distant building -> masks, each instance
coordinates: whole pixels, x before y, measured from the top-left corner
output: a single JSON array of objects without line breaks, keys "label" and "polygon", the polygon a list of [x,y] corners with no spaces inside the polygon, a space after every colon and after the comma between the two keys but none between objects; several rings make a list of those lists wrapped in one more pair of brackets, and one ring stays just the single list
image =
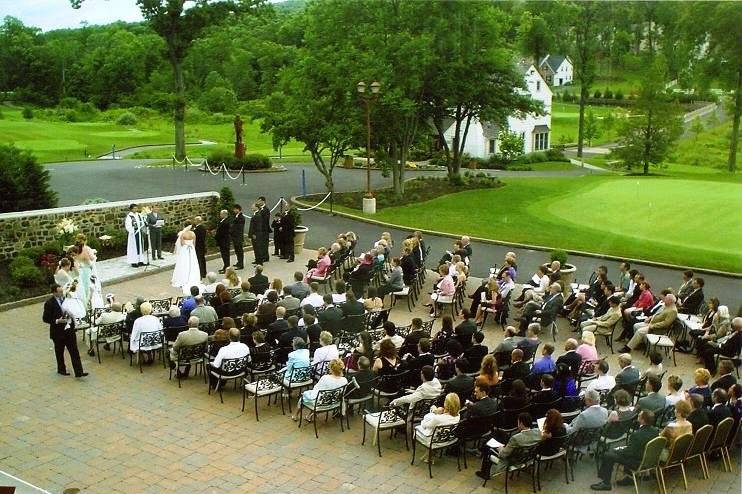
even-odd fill
[{"label": "distant building", "polygon": [[[544,111],[543,115],[528,114],[520,116],[508,116],[507,123],[510,131],[521,135],[524,140],[524,153],[546,150],[550,148],[551,111],[552,103],[552,92],[541,75],[532,64],[521,62],[518,67],[524,75],[526,90],[519,89],[524,94],[530,95],[531,98],[542,103]],[[498,125],[490,122],[482,122],[472,118],[464,146],[464,151],[473,157],[486,158],[499,152],[499,139],[500,129]],[[451,146],[455,132],[455,124],[449,124],[444,134],[447,143]]]},{"label": "distant building", "polygon": [[573,64],[569,57],[557,55],[547,55],[539,64],[539,69],[547,84],[556,87],[571,84],[573,80]]}]

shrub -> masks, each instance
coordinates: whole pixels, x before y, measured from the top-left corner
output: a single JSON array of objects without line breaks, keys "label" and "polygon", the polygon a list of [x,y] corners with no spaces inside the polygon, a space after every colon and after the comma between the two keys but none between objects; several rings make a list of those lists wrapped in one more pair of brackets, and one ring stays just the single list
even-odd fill
[{"label": "shrub", "polygon": [[[516,159],[517,163],[525,164],[538,163],[549,161],[545,152],[534,152],[532,153],[524,154]],[[513,169],[511,166],[507,169]]]},{"label": "shrub", "polygon": [[11,278],[15,284],[24,287],[30,287],[37,286],[44,283],[45,279],[45,275],[39,268],[35,266],[33,260],[24,256],[17,256],[9,265],[9,270]]},{"label": "shrub", "polygon": [[556,249],[551,252],[550,257],[551,261],[559,261],[562,267],[566,265],[568,257],[568,254],[563,250]]},{"label": "shrub", "polygon": [[235,160],[240,164],[239,169],[243,164],[247,170],[251,170],[266,169],[270,169],[272,165],[271,159],[264,155],[256,153],[246,154],[242,160]]},{"label": "shrub", "polygon": [[421,149],[413,147],[409,150],[407,158],[412,161],[423,161],[431,158],[431,152],[426,149]]},{"label": "shrub", "polygon": [[500,157],[503,162],[508,163],[513,161],[523,154],[524,140],[519,134],[508,131],[504,131],[500,133]]},{"label": "shrub", "polygon": [[596,90],[593,95],[594,98],[597,99],[601,99],[602,97],[602,92],[601,94],[600,90]]},{"label": "shrub", "polygon": [[119,250],[125,248],[128,239],[128,235],[126,231],[119,228],[110,228],[105,230],[104,235],[111,237],[107,244],[107,248],[109,248],[112,250]]},{"label": "shrub", "polygon": [[124,126],[136,125],[138,121],[136,116],[131,112],[128,111],[121,114],[116,120],[116,124]]},{"label": "shrub", "polygon": [[0,145],[0,181],[3,185],[0,197],[0,212],[7,212],[49,208],[56,206],[57,199],[56,195],[49,186],[49,171],[38,163],[35,158],[30,152],[19,149],[11,145]]},{"label": "shrub", "polygon": [[230,112],[234,110],[237,105],[237,99],[233,90],[223,87],[214,87],[204,92],[199,99],[199,106],[203,109],[210,112]]},{"label": "shrub", "polygon": [[80,100],[74,97],[65,97],[60,100],[58,105],[60,108],[71,109],[75,109],[79,107],[81,103]]},{"label": "shrub", "polygon": [[25,119],[30,120],[28,119],[33,119],[34,116],[33,111],[30,107],[24,107],[22,111],[22,117]]},{"label": "shrub", "polygon": [[569,162],[569,158],[564,155],[564,150],[563,146],[557,146],[549,149],[545,152],[547,161],[558,161]]},{"label": "shrub", "polygon": [[64,121],[73,123],[79,121],[78,113],[73,109],[65,109],[62,113],[61,117]]},{"label": "shrub", "polygon": [[613,93],[610,89],[606,89],[603,93],[603,98],[608,99],[612,99],[614,98],[614,94]]},{"label": "shrub", "polygon": [[615,92],[614,97],[615,100],[623,100],[624,98],[624,94],[619,90]]}]

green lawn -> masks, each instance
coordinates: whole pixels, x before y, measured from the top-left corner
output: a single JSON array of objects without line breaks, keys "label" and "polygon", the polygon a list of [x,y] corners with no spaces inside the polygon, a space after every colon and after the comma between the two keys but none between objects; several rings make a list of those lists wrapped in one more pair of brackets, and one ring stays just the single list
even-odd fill
[{"label": "green lawn", "polygon": [[[3,106],[2,111],[4,118],[0,120],[0,143],[12,143],[19,147],[32,151],[41,162],[48,162],[86,159],[86,155],[93,157],[110,152],[112,145],[119,149],[126,147],[150,144],[162,144],[174,142],[172,122],[164,117],[142,118],[136,126],[122,126],[106,122],[86,122],[72,123],[54,120],[47,120],[39,116],[29,120],[22,119],[20,108]],[[231,123],[215,124],[186,122],[186,140],[191,141],[206,140],[216,142],[221,146],[228,148],[232,147],[233,135],[233,127]],[[245,141],[249,152],[274,155],[271,136],[260,133],[258,122],[245,122]],[[283,147],[283,153],[289,155],[303,155],[303,145],[292,142]],[[165,158],[172,156],[172,150],[168,149],[146,151],[146,157]],[[196,157],[205,156],[206,150],[192,148]]]},{"label": "green lawn", "polygon": [[[552,106],[552,145],[560,143],[573,143],[577,142],[579,115],[579,105],[570,103],[554,102]],[[599,123],[598,125],[601,132],[600,136],[591,143],[594,145],[615,141],[615,133],[621,118],[623,118],[626,113],[624,109],[618,107],[596,106],[587,106],[585,113],[587,117],[588,111],[592,111],[597,118]],[[609,129],[605,129],[603,122],[605,118],[610,112],[615,116],[613,128]]]},{"label": "green lawn", "polygon": [[[721,124],[717,124],[710,126],[698,134],[692,132],[678,142],[670,157],[670,161],[683,163],[697,167],[726,169],[730,145],[731,129],[731,121]],[[742,146],[738,144],[738,157]]]},{"label": "green lawn", "polygon": [[[493,190],[479,190],[446,196],[412,206],[390,208],[379,211],[372,219],[414,227],[557,248],[586,251],[736,272],[742,272],[742,225],[736,212],[742,210],[742,182],[739,177],[725,174],[710,174],[681,177],[646,177],[590,176],[565,178],[505,179],[505,187]],[[472,209],[471,204],[481,205]]]}]

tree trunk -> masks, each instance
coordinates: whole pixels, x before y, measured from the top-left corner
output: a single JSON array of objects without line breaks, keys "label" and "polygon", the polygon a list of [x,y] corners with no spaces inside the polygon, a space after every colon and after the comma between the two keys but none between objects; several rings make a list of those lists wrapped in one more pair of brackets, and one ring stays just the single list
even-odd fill
[{"label": "tree trunk", "polygon": [[579,108],[578,133],[578,138],[577,157],[583,157],[584,135],[585,113],[585,107],[589,92],[589,89],[583,80],[582,82],[581,80]]},{"label": "tree trunk", "polygon": [[398,182],[395,185],[395,192],[397,191],[400,196],[404,194],[405,190],[405,184],[404,179],[406,162],[407,158],[407,148],[403,143],[399,149],[399,154],[400,164],[397,177],[394,179]]},{"label": "tree trunk", "polygon": [[175,85],[175,94],[173,106],[174,114],[175,140],[175,155],[176,159],[181,160],[185,159],[186,154],[185,139],[185,114],[186,106],[184,78],[183,74],[182,61],[177,59],[175,56],[171,56],[171,64],[173,68],[173,72]]},{"label": "tree trunk", "polygon": [[736,171],[736,157],[739,133],[740,119],[742,112],[742,70],[738,70],[737,75],[737,83],[735,91],[735,99],[732,132],[730,142],[730,147],[728,161],[728,169],[731,173]]},{"label": "tree trunk", "polygon": [[643,158],[643,174],[648,176],[649,168],[649,159],[651,151],[651,139],[652,127],[653,111],[651,107],[648,112],[647,119],[647,125],[645,131],[645,138]]}]

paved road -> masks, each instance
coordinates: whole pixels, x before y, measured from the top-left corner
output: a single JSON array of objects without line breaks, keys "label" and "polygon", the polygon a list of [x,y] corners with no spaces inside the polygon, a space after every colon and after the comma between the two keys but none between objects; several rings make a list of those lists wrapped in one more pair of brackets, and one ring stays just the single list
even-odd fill
[{"label": "paved road", "polygon": [[[141,151],[147,151],[156,149],[169,148],[174,151],[175,145],[173,144],[162,144],[160,145],[157,144],[153,145],[147,145],[130,147],[116,151],[116,156],[118,159],[130,156]],[[202,140],[198,142],[185,143],[187,147],[192,147],[217,144],[216,142]],[[107,153],[98,157],[97,159],[107,160],[112,158],[112,153]]]}]

